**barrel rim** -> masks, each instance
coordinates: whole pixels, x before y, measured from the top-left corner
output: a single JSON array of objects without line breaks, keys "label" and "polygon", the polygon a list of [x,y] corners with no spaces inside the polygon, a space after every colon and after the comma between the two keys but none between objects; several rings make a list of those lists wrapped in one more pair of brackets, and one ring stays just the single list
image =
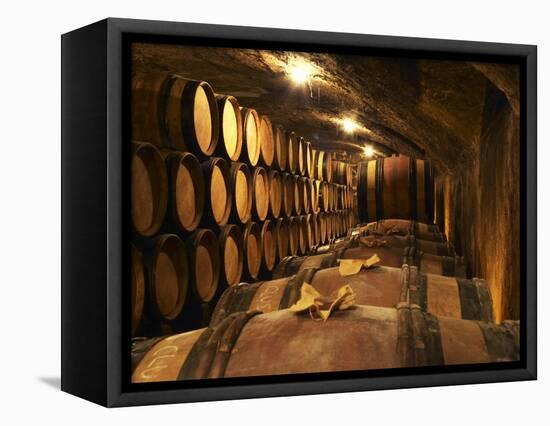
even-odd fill
[{"label": "barrel rim", "polygon": [[[162,318],[169,321],[175,321],[183,312],[183,307],[187,298],[190,277],[189,268],[185,246],[181,239],[175,234],[163,234],[158,237],[156,241],[151,261],[151,267],[149,273],[148,287],[151,295],[156,295],[156,287],[157,283],[155,277],[155,272],[158,260],[163,248],[170,244],[175,244],[179,252],[177,261],[171,255],[170,257],[176,268],[178,268],[178,275],[183,274],[187,278],[184,282],[183,288],[179,287],[178,298],[170,314],[163,314],[160,309],[156,300],[156,297],[152,297],[152,302],[156,313]],[[181,284],[180,278],[177,285]],[[184,271],[180,270],[184,267]]]},{"label": "barrel rim", "polygon": [[[245,115],[242,120],[243,128],[243,148],[246,148],[242,151],[241,156],[245,159],[247,163],[254,167],[258,165],[260,158],[260,152],[261,150],[259,140],[260,122],[260,118],[258,113],[256,109],[247,107],[240,107],[241,115]],[[253,158],[250,157],[248,147],[248,142],[246,128],[251,115],[254,119],[256,131],[256,145]]]},{"label": "barrel rim", "polygon": [[198,227],[202,219],[204,209],[205,197],[205,187],[204,176],[201,169],[199,161],[195,155],[189,152],[179,152],[174,153],[178,163],[173,166],[178,168],[174,172],[174,177],[176,183],[180,167],[184,164],[193,169],[192,180],[195,187],[195,203],[196,207],[195,218],[190,226],[186,227],[182,224],[177,209],[177,198],[178,192],[174,184],[173,191],[173,198],[174,202],[173,209],[173,213],[176,218],[176,222],[179,228],[185,231],[193,231]]},{"label": "barrel rim", "polygon": [[[218,146],[223,147],[223,151],[220,149],[227,158],[231,161],[236,161],[240,158],[243,145],[243,129],[242,116],[240,110],[240,106],[237,99],[233,95],[215,94],[218,103],[219,123],[219,135]],[[225,105],[228,101],[231,104],[233,108],[237,122],[237,145],[235,152],[231,157],[227,151],[223,130],[223,114],[225,109]],[[219,107],[223,104],[223,108]]]},{"label": "barrel rim", "polygon": [[[207,162],[207,167],[209,176],[207,188],[207,194],[209,201],[208,207],[213,220],[219,227],[227,224],[230,215],[233,198],[231,183],[231,179],[229,166],[226,160],[220,157],[211,157]],[[223,215],[220,220],[216,220],[211,204],[212,192],[212,186],[211,177],[214,167],[218,167],[220,169],[226,189],[226,201]]]},{"label": "barrel rim", "polygon": [[[193,268],[192,272],[193,280],[191,287],[194,295],[196,299],[204,303],[209,303],[214,297],[219,287],[220,269],[221,268],[219,254],[218,239],[212,230],[203,228],[195,231],[188,239],[188,243],[192,249],[191,249],[189,254]],[[196,248],[204,242],[208,243],[207,250],[210,255],[210,259],[212,264],[212,283],[206,297],[202,297],[197,287],[196,266]]]},{"label": "barrel rim", "polygon": [[[275,155],[275,150],[274,133],[272,123],[268,116],[263,114],[259,114],[260,122],[259,128],[260,142],[259,141],[260,149],[260,158],[262,163],[267,167],[272,167]],[[266,151],[264,148],[264,143],[262,131],[262,128],[264,124],[266,125],[270,134],[271,138],[271,160],[268,159],[264,153]]]},{"label": "barrel rim", "polygon": [[[243,269],[243,235],[241,230],[239,226],[235,224],[226,224],[222,229],[218,238],[218,243],[220,251],[220,255],[223,265],[223,273],[226,284],[230,287],[234,286],[240,283],[242,277]],[[234,283],[230,283],[227,277],[225,269],[225,245],[221,243],[224,242],[231,236],[237,240],[238,253],[237,262],[238,264],[237,277]]]},{"label": "barrel rim", "polygon": [[[263,252],[262,242],[261,229],[258,223],[250,220],[247,224],[243,233],[243,252],[246,256],[246,270],[249,277],[253,279],[257,279],[258,278],[262,262],[262,250]],[[260,255],[257,262],[257,265],[254,265],[254,270],[251,270],[249,263],[248,254],[248,238],[250,235],[254,235],[257,241],[258,248]]]},{"label": "barrel rim", "polygon": [[[275,229],[275,221],[267,219],[263,222],[261,230],[262,248],[262,264],[267,271],[272,271],[275,266],[277,258],[277,249],[278,251]],[[269,263],[266,255],[265,240],[265,236],[267,232],[271,232],[272,238],[275,243],[272,244],[274,247],[272,259]]]},{"label": "barrel rim", "polygon": [[[250,171],[246,163],[240,162],[232,162],[230,167],[231,185],[232,198],[231,203],[231,210],[230,217],[232,217],[234,221],[238,220],[239,222],[243,224],[247,223],[250,219],[252,214],[252,177]],[[238,212],[236,205],[236,191],[235,193],[236,178],[237,174],[240,170],[246,175],[248,191],[247,198],[246,216],[243,219]]]},{"label": "barrel rim", "polygon": [[[150,237],[156,234],[160,229],[165,218],[168,207],[168,177],[164,159],[156,146],[147,142],[132,142],[132,157],[142,155],[144,151],[151,155],[156,166],[155,167],[159,174],[159,189],[158,194],[159,198],[156,203],[153,223],[145,230],[141,230],[137,229],[132,216],[132,229],[138,234],[145,237]],[[133,211],[132,203],[131,201],[131,208]]]},{"label": "barrel rim", "polygon": [[[269,180],[267,170],[263,167],[259,166],[254,168],[251,182],[253,195],[252,198],[252,212],[254,217],[260,221],[264,221],[269,214],[270,203],[269,190]],[[257,201],[256,192],[256,181],[261,174],[264,183],[265,193],[265,209],[259,210]]]},{"label": "barrel rim", "polygon": [[[145,300],[146,274],[142,256],[139,250],[132,244],[130,244],[131,248],[131,265],[132,269],[131,276],[131,290],[136,295],[130,299],[137,302],[132,304],[131,311],[131,334],[135,335],[142,319]],[[139,266],[138,275],[140,279],[136,281],[134,277],[135,266]]]}]

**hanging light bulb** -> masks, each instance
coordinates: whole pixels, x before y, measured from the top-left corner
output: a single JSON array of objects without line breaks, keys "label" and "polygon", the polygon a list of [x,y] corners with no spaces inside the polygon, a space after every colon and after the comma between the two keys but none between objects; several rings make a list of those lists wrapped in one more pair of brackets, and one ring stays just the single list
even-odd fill
[{"label": "hanging light bulb", "polygon": [[363,154],[366,158],[370,158],[374,156],[374,150],[371,146],[367,145],[363,147]]},{"label": "hanging light bulb", "polygon": [[341,122],[343,130],[347,133],[352,133],[358,128],[358,124],[353,120],[350,118],[344,118]]}]

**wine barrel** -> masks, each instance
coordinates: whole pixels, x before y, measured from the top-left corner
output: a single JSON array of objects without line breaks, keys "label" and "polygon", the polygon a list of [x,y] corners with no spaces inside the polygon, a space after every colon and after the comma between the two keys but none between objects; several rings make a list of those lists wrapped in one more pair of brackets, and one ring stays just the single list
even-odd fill
[{"label": "wine barrel", "polygon": [[275,232],[277,243],[277,261],[279,261],[286,257],[289,253],[289,238],[290,238],[288,222],[287,219],[279,218],[276,222],[275,228]]},{"label": "wine barrel", "polygon": [[520,356],[519,321],[507,321],[499,325],[471,320],[437,317],[421,311],[418,306],[401,303],[395,308],[363,306],[336,312],[326,321],[315,321],[306,313],[299,314],[286,310],[261,314],[257,311],[232,314],[216,326],[175,335],[156,342],[145,353],[136,347],[136,366],[132,375],[132,382],[155,382],[230,377],[246,377],[309,373],[374,370],[449,365],[464,365],[518,361]]},{"label": "wine barrel", "polygon": [[308,215],[308,220],[310,224],[311,230],[311,241],[310,252],[316,247],[320,244],[319,239],[319,226],[317,220],[317,213],[312,213]]},{"label": "wine barrel", "polygon": [[294,191],[294,201],[293,212],[295,215],[299,215],[302,213],[303,207],[304,191],[304,187],[302,182],[300,176],[297,175],[293,175]]},{"label": "wine barrel", "polygon": [[333,211],[337,211],[338,209],[338,185],[334,183],[332,185],[332,195]]},{"label": "wine barrel", "polygon": [[295,216],[291,216],[288,221],[289,237],[289,254],[292,256],[297,256],[300,246],[300,222],[299,217]]},{"label": "wine barrel", "polygon": [[311,208],[311,212],[313,213],[317,213],[319,212],[318,187],[315,179],[310,178],[309,180],[308,178],[309,191],[311,195],[310,202]]},{"label": "wine barrel", "polygon": [[[290,256],[280,262],[273,272],[273,278],[293,275],[306,267],[333,267],[338,265],[340,259],[367,259],[376,254],[380,257],[379,265],[394,267],[400,267],[404,264],[417,267],[423,272],[446,276],[466,277],[466,269],[462,257],[448,257],[426,254],[412,247],[401,248],[389,247],[368,247],[360,245],[358,241],[352,241],[337,250],[322,254],[305,257],[298,257]],[[327,228],[327,232],[331,238],[335,237],[329,220]]]},{"label": "wine barrel", "polygon": [[307,234],[308,232],[307,227],[307,223],[304,215],[297,216],[299,227],[298,250],[298,254],[304,256],[308,255],[307,238]]},{"label": "wine barrel", "polygon": [[286,132],[287,152],[287,170],[292,173],[298,173],[299,169],[299,142],[297,137],[294,132]]},{"label": "wine barrel", "polygon": [[212,301],[217,292],[220,278],[220,272],[221,266],[219,244],[218,239],[212,230],[208,229],[198,229],[189,236],[186,241],[189,257],[192,295],[196,301],[202,304],[207,304]]},{"label": "wine barrel", "polygon": [[135,336],[141,321],[143,312],[145,297],[145,273],[141,254],[134,245],[131,245],[131,335]]},{"label": "wine barrel", "polygon": [[251,216],[253,195],[252,192],[252,179],[248,167],[243,163],[232,163],[230,168],[231,182],[231,190],[233,195],[232,200],[230,216],[229,218],[231,222],[236,224],[249,222]]},{"label": "wine barrel", "polygon": [[142,252],[143,262],[145,267],[147,288],[147,311],[151,319],[159,320],[165,323],[172,323],[181,318],[184,310],[184,306],[187,296],[190,279],[190,274],[185,246],[178,236],[171,234],[163,234],[147,242]]},{"label": "wine barrel", "polygon": [[350,176],[351,172],[351,167],[349,163],[344,161],[336,161],[332,163],[335,176],[335,182],[341,185],[350,185],[351,180]]},{"label": "wine barrel", "polygon": [[243,238],[243,245],[245,257],[245,278],[253,280],[257,280],[259,275],[262,258],[262,243],[261,230],[259,226],[256,222],[249,222],[244,229]]},{"label": "wine barrel", "polygon": [[445,234],[440,233],[437,225],[431,225],[410,220],[396,219],[387,219],[376,222],[367,223],[363,228],[373,235],[393,234],[406,235],[413,235],[421,239],[432,241],[445,242],[446,238]]},{"label": "wine barrel", "polygon": [[189,151],[203,158],[211,156],[217,147],[219,128],[219,119],[218,108],[213,90],[209,84],[203,81],[189,80],[176,75],[163,76],[137,76],[132,79],[131,113],[132,137],[137,140],[147,141],[157,146],[184,151]]},{"label": "wine barrel", "polygon": [[285,132],[282,126],[274,126],[274,154],[273,167],[282,172],[287,170],[288,156],[288,145]]},{"label": "wine barrel", "polygon": [[186,152],[182,152],[163,150],[161,152],[165,160],[168,178],[168,204],[169,220],[166,220],[164,229],[175,225],[180,232],[185,232],[192,231],[197,228],[201,220],[204,208],[205,196],[205,188],[204,179],[200,164],[198,160],[193,154]]},{"label": "wine barrel", "polygon": [[217,104],[219,113],[219,138],[215,152],[217,156],[225,158],[231,161],[237,161],[241,155],[243,140],[243,127],[240,107],[236,98],[229,95],[216,95]]},{"label": "wine barrel", "polygon": [[311,142],[305,140],[304,145],[304,155],[305,169],[307,177],[312,178],[314,178],[314,163],[313,152]]},{"label": "wine barrel", "polygon": [[277,170],[271,169],[268,174],[269,190],[269,212],[271,217],[275,219],[279,218],[281,212],[283,200],[283,192],[281,174]]},{"label": "wine barrel", "polygon": [[131,208],[132,226],[134,231],[141,236],[149,237],[158,232],[162,224],[167,210],[168,190],[168,179],[165,164],[160,152],[156,149],[154,145],[147,143],[132,143],[131,172]]},{"label": "wine barrel", "polygon": [[386,218],[409,219],[418,220],[424,222],[433,223],[434,215],[434,175],[431,162],[425,160],[411,158],[404,156],[393,156],[359,163],[358,200],[358,208],[361,221],[367,222]]},{"label": "wine barrel", "polygon": [[329,193],[329,185],[328,183],[323,181],[319,181],[319,204],[322,211],[327,212],[330,210]]},{"label": "wine barrel", "polygon": [[262,251],[261,261],[262,265],[261,268],[263,273],[266,274],[270,273],[274,268],[276,264],[277,258],[277,238],[276,231],[275,222],[268,219],[263,224],[261,229]]},{"label": "wine barrel", "polygon": [[364,269],[352,276],[342,276],[337,268],[309,268],[296,275],[252,284],[242,283],[237,287],[225,291],[220,298],[212,316],[211,326],[215,326],[228,316],[236,312],[260,310],[265,313],[289,308],[299,300],[303,283],[311,284],[321,295],[329,296],[345,285],[349,285],[354,292],[356,304],[384,307],[393,307],[402,302],[410,301],[425,311],[437,316],[452,318],[493,322],[492,300],[489,287],[485,280],[475,278],[470,280],[420,273],[417,268],[404,265],[400,268],[380,267]]},{"label": "wine barrel", "polygon": [[256,109],[240,107],[243,126],[243,147],[240,158],[244,162],[253,167],[257,166],[260,158],[260,119]]},{"label": "wine barrel", "polygon": [[316,178],[328,182],[332,182],[332,162],[331,155],[325,151],[317,150],[316,153],[316,159],[315,157],[314,162],[316,169]]},{"label": "wine barrel", "polygon": [[268,168],[272,166],[274,159],[275,153],[274,136],[272,124],[270,120],[267,116],[263,115],[260,118],[259,136],[260,154],[260,160],[263,165]]},{"label": "wine barrel", "polygon": [[252,216],[259,221],[263,221],[267,218],[269,211],[270,198],[269,187],[269,182],[267,173],[265,169],[261,167],[256,167],[253,172],[252,177]]},{"label": "wine barrel", "polygon": [[232,286],[237,284],[240,282],[243,270],[243,237],[240,229],[237,225],[231,224],[227,224],[221,230],[218,238],[218,242],[220,253],[220,257],[222,266],[221,271],[221,279],[224,284],[228,286]]},{"label": "wine barrel", "polygon": [[289,218],[292,214],[294,209],[294,192],[295,192],[293,176],[287,173],[281,173],[282,193],[282,207],[285,215]]},{"label": "wine barrel", "polygon": [[301,176],[305,176],[306,174],[306,161],[305,154],[306,156],[305,147],[305,140],[302,136],[297,138],[298,152],[298,168],[297,173]]},{"label": "wine barrel", "polygon": [[302,188],[303,193],[302,204],[302,211],[305,215],[306,214],[310,213],[311,209],[311,203],[312,195],[311,188],[308,177],[301,177],[300,180],[303,190]]},{"label": "wine barrel", "polygon": [[232,201],[231,180],[231,176],[229,167],[226,161],[218,157],[212,157],[207,161],[201,163],[201,166],[205,182],[206,196],[205,208],[202,216],[201,223],[202,227],[222,226],[227,223],[231,212]]},{"label": "wine barrel", "polygon": [[326,214],[323,212],[319,212],[317,216],[319,232],[319,244],[324,244],[328,242],[327,233],[327,223]]},{"label": "wine barrel", "polygon": [[333,237],[334,238],[332,226],[332,213],[328,212],[325,212],[325,218],[327,230],[327,238],[328,242],[332,241]]},{"label": "wine barrel", "polygon": [[429,254],[434,254],[438,256],[455,256],[456,254],[452,244],[445,242],[439,242],[419,239],[412,235],[406,235],[404,236],[391,234],[389,235],[367,235],[361,238],[361,241],[370,242],[375,245],[378,242],[382,242],[389,247],[414,247],[423,252]]}]

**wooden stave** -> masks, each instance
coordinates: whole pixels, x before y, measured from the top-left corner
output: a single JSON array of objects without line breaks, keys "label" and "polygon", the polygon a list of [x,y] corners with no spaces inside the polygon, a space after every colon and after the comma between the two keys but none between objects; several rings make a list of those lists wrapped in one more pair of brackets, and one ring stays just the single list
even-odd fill
[{"label": "wooden stave", "polygon": [[288,149],[287,150],[287,170],[292,174],[297,174],[299,167],[299,144],[298,139],[295,133],[291,131],[290,132],[286,131],[286,141]]},{"label": "wooden stave", "polygon": [[275,227],[275,222],[267,218],[263,223],[261,229],[262,250],[261,257],[261,276],[269,276],[276,265],[277,257],[277,237]]},{"label": "wooden stave", "polygon": [[288,164],[287,166],[288,158],[288,145],[286,139],[286,134],[284,129],[281,125],[277,125],[273,127],[274,135],[274,142],[275,152],[273,164],[273,168],[281,172],[288,171]]},{"label": "wooden stave", "polygon": [[[204,208],[206,192],[203,172],[198,158],[193,153],[167,150],[164,149],[160,151],[165,161],[168,180],[168,193],[167,214],[164,222],[161,227],[161,231],[171,232],[174,226],[180,234],[185,234],[193,231],[198,228],[202,220]],[[183,165],[190,171],[193,188],[195,209],[194,210],[194,217],[191,222],[183,220],[178,210],[178,194],[182,192],[190,192],[178,186],[178,173]],[[183,203],[188,208],[188,203]]]},{"label": "wooden stave", "polygon": [[270,169],[268,172],[269,190],[269,215],[272,219],[276,219],[280,217],[282,213],[283,205],[283,198],[282,181],[280,172],[274,169]]},{"label": "wooden stave", "polygon": [[[231,209],[228,222],[235,224],[242,224],[246,223],[251,219],[252,213],[252,177],[248,167],[245,163],[237,162],[232,162],[230,166],[231,186],[232,198]],[[237,195],[238,191],[236,191],[237,177],[239,172],[243,173],[247,181],[248,192],[247,199],[247,204],[244,215],[239,212]]]},{"label": "wooden stave", "polygon": [[[259,278],[261,266],[262,241],[261,234],[261,229],[258,223],[252,221],[247,223],[243,232],[243,251],[245,259],[244,266],[244,271],[243,278],[255,281]],[[249,238],[253,238],[255,249],[253,248],[249,252]],[[256,251],[256,257],[251,257]]]},{"label": "wooden stave", "polygon": [[[185,243],[187,247],[190,267],[191,284],[191,295],[195,301],[201,304],[208,304],[214,299],[220,285],[221,265],[219,243],[218,238],[211,229],[197,229],[187,237]],[[211,279],[206,292],[204,291],[204,287],[200,285],[204,278],[209,276],[203,274],[203,271],[197,274],[197,261],[202,261],[208,252],[209,261],[211,268]],[[197,253],[200,247],[200,254]]]},{"label": "wooden stave", "polygon": [[275,143],[274,138],[273,127],[271,121],[267,115],[260,115],[259,137],[260,153],[259,163],[263,166],[267,168],[272,167],[274,161],[275,155]]},{"label": "wooden stave", "polygon": [[[222,226],[228,223],[231,212],[232,204],[232,193],[230,169],[229,166],[225,160],[219,157],[212,157],[208,160],[201,163],[201,167],[205,183],[205,208],[199,226],[203,228],[214,228]],[[226,199],[223,213],[220,218],[216,218],[211,202],[212,198],[212,174],[215,167],[219,170],[225,184],[226,194]],[[219,189],[219,187],[216,187],[216,194]]]},{"label": "wooden stave", "polygon": [[[218,142],[213,155],[224,158],[230,161],[237,162],[240,158],[243,146],[243,129],[242,116],[240,110],[240,106],[237,99],[230,95],[217,94],[215,95],[218,107],[219,120]],[[231,105],[235,114],[237,138],[235,151],[231,153],[227,150],[226,139],[224,131],[224,118],[225,108],[227,104]]]},{"label": "wooden stave", "polygon": [[[135,198],[133,192],[131,198],[132,226],[133,232],[142,237],[151,237],[160,230],[165,218],[168,207],[168,176],[163,158],[159,151],[154,145],[147,143],[138,143],[134,142],[132,145],[132,165],[135,158],[139,155],[144,155],[144,153],[152,158],[156,166],[154,168],[157,173],[156,176],[158,180],[155,191],[157,200],[154,203],[156,207],[154,210],[152,223],[146,229],[136,224],[133,213],[137,207],[134,203]],[[135,191],[135,183],[132,182],[132,187]],[[133,180],[133,174],[131,178]]]},{"label": "wooden stave", "polygon": [[288,221],[289,229],[289,254],[294,255],[298,254],[299,249],[300,231],[300,227],[299,220],[297,216],[291,216]]},{"label": "wooden stave", "polygon": [[[230,287],[238,284],[241,280],[243,272],[243,265],[244,261],[243,256],[243,238],[241,230],[239,226],[234,224],[228,224],[221,228],[218,237],[218,242],[220,257],[220,262],[223,267],[221,267],[220,280],[220,285]],[[230,237],[236,241],[237,250],[236,259],[237,263],[236,276],[231,279],[228,276],[226,268],[227,267],[226,263],[225,254],[226,247],[225,246],[227,239]],[[234,256],[233,252],[230,256]]]},{"label": "wooden stave", "polygon": [[280,218],[276,220],[276,228],[275,232],[277,237],[277,261],[279,261],[286,257],[289,253],[289,239],[288,220],[284,218]]},{"label": "wooden stave", "polygon": [[[243,144],[240,159],[240,161],[245,163],[252,167],[257,167],[260,160],[260,150],[259,137],[260,119],[259,115],[254,108],[240,107],[242,117],[243,131]],[[255,129],[254,134],[248,134],[248,124],[249,120],[254,120],[251,129]]]},{"label": "wooden stave", "polygon": [[141,322],[144,308],[146,287],[145,282],[145,270],[141,254],[137,248],[131,243],[131,322],[131,335],[135,336]]},{"label": "wooden stave", "polygon": [[283,210],[286,217],[291,217],[293,213],[294,207],[294,184],[292,175],[288,173],[282,173],[281,178],[282,176],[283,200]]},{"label": "wooden stave", "polygon": [[[251,183],[252,189],[252,218],[257,221],[262,222],[268,217],[270,208],[269,189],[269,184],[268,175],[265,168],[261,167],[257,167],[253,170]],[[257,190],[257,183],[260,183],[263,182],[263,189]],[[258,192],[262,196],[264,201],[263,203],[259,203],[260,198],[258,196]]]}]

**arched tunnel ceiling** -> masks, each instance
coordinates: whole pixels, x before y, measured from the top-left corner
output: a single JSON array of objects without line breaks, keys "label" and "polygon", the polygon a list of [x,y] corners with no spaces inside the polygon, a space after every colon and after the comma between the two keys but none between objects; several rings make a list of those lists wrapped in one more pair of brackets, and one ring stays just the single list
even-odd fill
[{"label": "arched tunnel ceiling", "polygon": [[[490,82],[505,93],[515,114],[519,114],[519,69],[513,65],[346,55],[167,45],[133,44],[133,73],[175,72],[185,77],[209,81],[216,92],[235,95],[241,105],[256,108],[260,113],[269,115],[273,122],[306,137],[316,146],[322,149],[360,154],[363,146],[370,144],[382,155],[395,152],[432,159],[439,168],[447,172],[459,171],[477,156],[484,107],[486,86]],[[297,85],[290,80],[288,74],[289,66],[306,63],[311,69],[310,85]],[[341,131],[341,120],[345,117],[351,117],[361,126],[351,135]]]}]

